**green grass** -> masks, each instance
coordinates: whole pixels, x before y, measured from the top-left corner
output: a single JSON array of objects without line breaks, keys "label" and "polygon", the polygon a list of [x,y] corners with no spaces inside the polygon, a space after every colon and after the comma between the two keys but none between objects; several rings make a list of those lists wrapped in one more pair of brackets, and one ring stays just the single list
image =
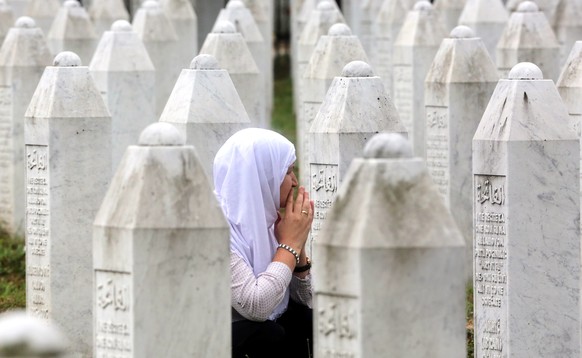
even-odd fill
[{"label": "green grass", "polygon": [[290,60],[288,56],[280,56],[275,59],[275,68],[274,89],[275,93],[274,98],[274,106],[272,118],[272,125],[273,129],[280,133],[290,140],[291,142],[296,143],[296,132],[295,117],[293,111],[293,101],[292,82],[289,74],[290,68]]},{"label": "green grass", "polygon": [[474,335],[473,314],[474,310],[473,295],[473,288],[471,280],[466,286],[466,332],[467,354],[467,358],[474,358]]},{"label": "green grass", "polygon": [[25,293],[25,264],[24,239],[11,237],[4,231],[0,229],[0,312],[17,308],[24,308],[26,304]]}]

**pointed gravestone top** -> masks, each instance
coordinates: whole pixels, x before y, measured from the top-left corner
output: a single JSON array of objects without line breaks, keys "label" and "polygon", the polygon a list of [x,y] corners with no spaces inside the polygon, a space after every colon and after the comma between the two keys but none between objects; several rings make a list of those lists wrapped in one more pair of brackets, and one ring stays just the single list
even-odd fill
[{"label": "pointed gravestone top", "polygon": [[331,2],[329,1],[323,0],[325,1],[321,1],[317,6],[316,9],[322,11],[331,11],[335,9],[335,8]]},{"label": "pointed gravestone top", "polygon": [[174,20],[192,20],[197,18],[194,8],[189,0],[162,0],[161,3],[168,17]]},{"label": "pointed gravestone top", "polygon": [[413,150],[409,141],[402,135],[398,133],[381,133],[373,136],[366,144],[363,155],[364,158],[388,159],[407,158],[413,158]]},{"label": "pointed gravestone top", "polygon": [[110,0],[106,1],[102,0],[93,1],[88,13],[90,14],[93,20],[104,19],[129,19],[129,14],[122,1],[118,0]]},{"label": "pointed gravestone top", "polygon": [[229,1],[226,7],[228,9],[235,9],[246,8],[245,4],[240,0],[233,0]]},{"label": "pointed gravestone top", "polygon": [[374,76],[373,70],[370,65],[363,61],[352,61],[345,66],[342,72],[342,77],[370,77]]},{"label": "pointed gravestone top", "polygon": [[522,1],[524,2],[520,3],[517,9],[517,12],[536,12],[540,11],[538,6],[535,2],[531,1]]},{"label": "pointed gravestone top", "polygon": [[475,34],[473,30],[470,28],[466,26],[461,25],[454,28],[451,32],[449,37],[452,38],[475,38]]},{"label": "pointed gravestone top", "polygon": [[34,20],[31,17],[25,16],[18,18],[16,22],[14,27],[22,29],[29,29],[36,28],[36,24]]},{"label": "pointed gravestone top", "polygon": [[31,0],[28,4],[27,9],[25,13],[30,16],[35,17],[49,17],[53,16],[57,13],[60,6],[59,0]]},{"label": "pointed gravestone top", "polygon": [[130,23],[126,20],[118,20],[113,23],[111,27],[111,31],[116,32],[131,32],[134,30],[133,29]]},{"label": "pointed gravestone top", "polygon": [[219,63],[214,56],[207,54],[202,54],[195,57],[192,61],[190,65],[190,69],[197,70],[216,70],[220,69]]},{"label": "pointed gravestone top", "polygon": [[95,39],[97,36],[95,32],[94,27],[86,11],[77,0],[67,0],[57,14],[47,35],[47,38],[52,39],[57,39],[61,40],[66,39]]},{"label": "pointed gravestone top", "polygon": [[414,6],[414,11],[421,11],[432,10],[433,6],[432,5],[429,1],[423,0],[422,1],[418,1]]},{"label": "pointed gravestone top", "polygon": [[528,62],[523,62],[514,66],[509,73],[508,79],[513,80],[543,80],[543,74],[540,68],[536,65],[532,63]]},{"label": "pointed gravestone top", "polygon": [[223,33],[221,34],[236,33],[236,28],[235,26],[232,22],[224,20],[226,21],[221,21],[216,24],[212,30],[212,33],[219,33],[217,34]]},{"label": "pointed gravestone top", "polygon": [[136,14],[133,21],[133,27],[144,43],[153,42],[177,41],[178,37],[174,27],[166,15],[158,1],[152,0],[146,0]]},{"label": "pointed gravestone top", "polygon": [[352,32],[350,28],[345,24],[341,23],[339,23],[331,26],[328,32],[329,37],[330,36],[352,36]]},{"label": "pointed gravestone top", "polygon": [[82,65],[80,57],[76,54],[72,52],[68,51],[66,51],[59,53],[55,58],[53,64],[56,67],[77,67]]},{"label": "pointed gravestone top", "polygon": [[186,139],[179,131],[176,127],[169,123],[165,122],[157,122],[150,125],[143,130],[139,138],[139,146],[182,146],[186,144]]},{"label": "pointed gravestone top", "polygon": [[0,65],[5,66],[23,67],[26,66],[45,66],[51,63],[53,58],[49,50],[44,36],[41,29],[37,27],[35,21],[29,17],[23,16],[17,20],[13,28],[10,29],[0,51]]}]

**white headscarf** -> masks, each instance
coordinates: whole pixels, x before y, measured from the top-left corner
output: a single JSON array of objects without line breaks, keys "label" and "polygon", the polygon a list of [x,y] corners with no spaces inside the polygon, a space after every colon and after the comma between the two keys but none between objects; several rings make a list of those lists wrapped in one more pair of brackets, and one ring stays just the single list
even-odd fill
[{"label": "white headscarf", "polygon": [[[255,276],[263,272],[272,261],[278,245],[274,232],[274,225],[278,218],[278,210],[280,206],[280,187],[289,168],[296,160],[295,149],[292,143],[280,134],[269,130],[257,128],[250,128],[239,131],[227,140],[216,155],[213,168],[215,192],[231,228],[231,251],[239,255],[253,270]],[[288,288],[284,299],[275,309],[270,319],[278,318],[286,309],[289,298]]]}]

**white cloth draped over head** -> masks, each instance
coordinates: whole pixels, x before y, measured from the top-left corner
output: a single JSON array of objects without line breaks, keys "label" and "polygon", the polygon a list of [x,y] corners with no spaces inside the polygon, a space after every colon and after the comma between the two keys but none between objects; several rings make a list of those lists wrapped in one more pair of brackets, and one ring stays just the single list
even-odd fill
[{"label": "white cloth draped over head", "polygon": [[[263,272],[272,261],[278,245],[274,232],[274,225],[278,218],[278,210],[280,206],[280,187],[289,168],[296,160],[295,149],[292,143],[280,134],[269,130],[257,128],[249,128],[237,132],[225,142],[216,155],[213,168],[215,192],[230,225],[231,251],[240,256],[253,270],[255,276]],[[284,299],[275,309],[269,319],[275,319],[286,310],[289,298],[289,289],[287,289]]]}]

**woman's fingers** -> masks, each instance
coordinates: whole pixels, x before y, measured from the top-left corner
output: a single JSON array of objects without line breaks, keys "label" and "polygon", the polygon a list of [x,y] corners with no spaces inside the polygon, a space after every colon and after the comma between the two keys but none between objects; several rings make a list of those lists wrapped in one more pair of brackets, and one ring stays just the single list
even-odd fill
[{"label": "woman's fingers", "polygon": [[299,215],[302,209],[303,199],[305,191],[304,187],[303,186],[299,187],[299,188],[293,211]]},{"label": "woman's fingers", "polygon": [[291,213],[293,210],[293,204],[294,206],[293,199],[293,190],[290,190],[286,201],[285,210],[286,214],[289,213]]}]

